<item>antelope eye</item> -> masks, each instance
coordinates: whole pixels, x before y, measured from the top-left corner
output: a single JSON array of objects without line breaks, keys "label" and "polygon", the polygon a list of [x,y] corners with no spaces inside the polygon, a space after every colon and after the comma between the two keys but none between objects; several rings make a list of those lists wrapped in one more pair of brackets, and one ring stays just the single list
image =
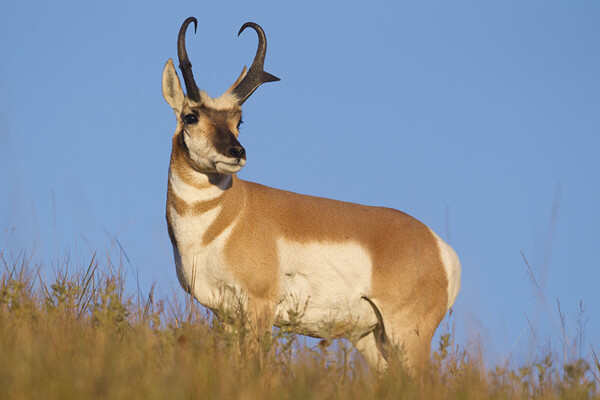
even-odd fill
[{"label": "antelope eye", "polygon": [[198,119],[196,115],[192,114],[188,114],[183,117],[183,121],[187,124],[194,124],[198,122]]},{"label": "antelope eye", "polygon": [[243,125],[243,121],[244,120],[240,119],[237,125],[238,130],[240,126],[242,123]]}]

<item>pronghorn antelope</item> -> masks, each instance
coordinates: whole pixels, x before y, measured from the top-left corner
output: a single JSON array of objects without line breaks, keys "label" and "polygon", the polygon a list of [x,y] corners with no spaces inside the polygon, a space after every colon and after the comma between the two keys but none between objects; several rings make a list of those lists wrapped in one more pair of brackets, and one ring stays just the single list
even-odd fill
[{"label": "pronghorn antelope", "polygon": [[185,34],[190,22],[197,28],[197,20],[190,16],[181,26],[178,36],[178,57],[187,92],[183,91],[172,60],[167,60],[162,77],[163,96],[175,112],[177,125],[173,139],[168,181],[166,216],[180,285],[202,304],[212,309],[223,306],[223,292],[242,293],[251,323],[264,333],[273,325],[284,326],[293,322],[299,334],[326,338],[347,337],[375,368],[385,368],[389,345],[402,346],[408,366],[417,367],[428,359],[432,337],[438,325],[455,300],[459,290],[461,269],[456,253],[429,228],[409,215],[392,209],[368,206],[303,195],[275,189],[237,178],[236,174],[247,163],[245,150],[238,140],[242,105],[262,83],[280,80],[263,70],[267,44],[265,34],[260,26],[252,22],[244,23],[237,35],[250,26],[258,35],[258,50],[249,71],[245,68],[232,86],[220,97],[212,98],[196,87],[185,45]]}]

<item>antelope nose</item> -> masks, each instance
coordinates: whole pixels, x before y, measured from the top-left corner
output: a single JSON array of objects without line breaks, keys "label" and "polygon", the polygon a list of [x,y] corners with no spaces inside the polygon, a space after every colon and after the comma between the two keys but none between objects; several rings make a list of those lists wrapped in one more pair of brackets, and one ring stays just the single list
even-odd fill
[{"label": "antelope nose", "polygon": [[245,159],[246,155],[245,153],[245,149],[241,146],[237,145],[234,145],[229,148],[228,152],[230,156],[236,158],[241,159]]}]

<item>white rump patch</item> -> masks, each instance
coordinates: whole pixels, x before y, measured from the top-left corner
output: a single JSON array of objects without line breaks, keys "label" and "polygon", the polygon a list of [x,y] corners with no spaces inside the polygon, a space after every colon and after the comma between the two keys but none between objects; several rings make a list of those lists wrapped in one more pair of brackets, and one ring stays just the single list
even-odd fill
[{"label": "white rump patch", "polygon": [[200,91],[200,102],[207,107],[218,111],[223,110],[231,110],[239,106],[238,101],[240,100],[233,93],[226,92],[219,97],[215,98],[210,97],[205,91]]},{"label": "white rump patch", "polygon": [[437,240],[440,257],[444,266],[448,282],[447,294],[448,292],[448,303],[447,308],[449,309],[454,303],[460,289],[461,271],[461,265],[458,257],[453,248],[443,241],[431,228],[430,230]]}]

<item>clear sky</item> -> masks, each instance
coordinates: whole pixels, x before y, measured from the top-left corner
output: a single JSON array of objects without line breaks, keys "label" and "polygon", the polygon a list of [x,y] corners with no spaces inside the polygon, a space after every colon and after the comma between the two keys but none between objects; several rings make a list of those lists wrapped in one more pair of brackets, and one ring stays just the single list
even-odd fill
[{"label": "clear sky", "polygon": [[[118,258],[121,244],[130,286],[134,289],[136,270],[144,290],[156,281],[162,294],[180,293],[164,218],[167,168],[175,119],[161,95],[161,73],[166,59],[176,57],[176,33],[185,16],[198,17],[198,35],[188,35],[188,47],[198,85],[216,96],[228,88],[255,53],[257,38],[250,30],[237,39],[237,29],[248,19],[260,23],[269,35],[266,69],[283,80],[262,86],[245,105],[241,139],[249,157],[240,177],[287,190],[404,210],[432,227],[457,250],[463,265],[462,289],[454,308],[457,339],[462,346],[479,341],[490,360],[522,360],[547,344],[560,351],[561,337],[555,299],[560,299],[570,338],[575,336],[579,300],[583,300],[587,318],[585,354],[592,343],[600,351],[600,262],[598,256],[600,141],[600,3],[595,1],[509,1],[329,2],[71,1],[4,0],[0,5],[0,176],[0,249],[7,254],[27,249],[52,272],[52,263],[68,254],[74,261],[88,259],[92,251]],[[521,252],[528,258],[540,290],[530,281]]]}]

